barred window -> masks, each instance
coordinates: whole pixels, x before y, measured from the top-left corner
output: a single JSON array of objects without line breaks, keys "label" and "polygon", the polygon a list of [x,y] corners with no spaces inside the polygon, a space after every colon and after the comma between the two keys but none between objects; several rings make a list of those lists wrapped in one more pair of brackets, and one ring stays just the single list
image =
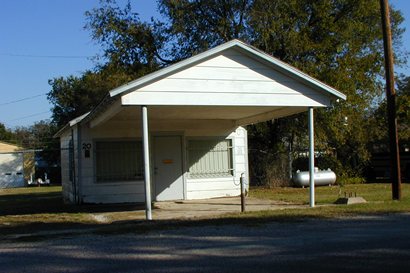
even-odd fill
[{"label": "barred window", "polygon": [[142,179],[143,175],[143,162],[141,141],[100,141],[95,144],[96,152],[96,182],[112,182],[133,181]]},{"label": "barred window", "polygon": [[233,176],[232,149],[232,140],[210,139],[203,139],[201,140],[188,140],[188,148],[187,155],[188,153],[189,174],[190,178],[203,178]]}]

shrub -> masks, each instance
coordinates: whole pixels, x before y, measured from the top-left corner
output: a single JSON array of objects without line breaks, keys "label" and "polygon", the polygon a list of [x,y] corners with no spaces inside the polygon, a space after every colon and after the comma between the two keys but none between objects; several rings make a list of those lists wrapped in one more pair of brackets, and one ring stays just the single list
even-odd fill
[{"label": "shrub", "polygon": [[365,178],[361,177],[350,177],[342,176],[338,178],[337,179],[336,183],[341,186],[349,184],[362,184],[366,182]]}]

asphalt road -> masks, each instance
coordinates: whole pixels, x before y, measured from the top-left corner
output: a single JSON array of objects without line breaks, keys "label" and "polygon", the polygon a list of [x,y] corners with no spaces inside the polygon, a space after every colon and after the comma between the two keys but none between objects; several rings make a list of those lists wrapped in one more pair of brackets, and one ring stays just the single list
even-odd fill
[{"label": "asphalt road", "polygon": [[246,226],[240,225],[192,227],[150,232],[143,234],[129,234],[105,236],[88,234],[28,242],[3,242],[0,246],[0,272],[259,272],[381,272],[410,272],[410,214],[330,220],[307,220],[295,222],[278,223],[274,222],[266,224]]}]

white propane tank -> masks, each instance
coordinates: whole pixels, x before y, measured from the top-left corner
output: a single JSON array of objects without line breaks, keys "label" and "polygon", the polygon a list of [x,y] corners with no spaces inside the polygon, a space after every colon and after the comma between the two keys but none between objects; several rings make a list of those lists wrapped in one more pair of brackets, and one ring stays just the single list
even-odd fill
[{"label": "white propane tank", "polygon": [[[315,186],[333,185],[336,181],[336,175],[330,168],[326,170],[320,170],[316,167],[315,166],[314,173],[314,180]],[[302,171],[298,170],[293,176],[292,179],[295,185],[295,186],[302,187],[308,187],[309,185],[309,171]]]}]

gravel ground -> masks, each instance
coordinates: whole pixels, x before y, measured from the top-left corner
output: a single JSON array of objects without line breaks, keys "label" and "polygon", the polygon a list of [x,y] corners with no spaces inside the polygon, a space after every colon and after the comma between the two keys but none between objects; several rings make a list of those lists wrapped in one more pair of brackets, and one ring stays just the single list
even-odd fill
[{"label": "gravel ground", "polygon": [[104,236],[91,234],[77,235],[30,242],[3,242],[0,247],[0,272],[259,272],[410,272],[410,214],[391,215],[329,220],[308,220],[280,223],[276,222],[260,225],[245,226],[241,225],[228,225],[181,228],[138,234],[128,234]]}]

